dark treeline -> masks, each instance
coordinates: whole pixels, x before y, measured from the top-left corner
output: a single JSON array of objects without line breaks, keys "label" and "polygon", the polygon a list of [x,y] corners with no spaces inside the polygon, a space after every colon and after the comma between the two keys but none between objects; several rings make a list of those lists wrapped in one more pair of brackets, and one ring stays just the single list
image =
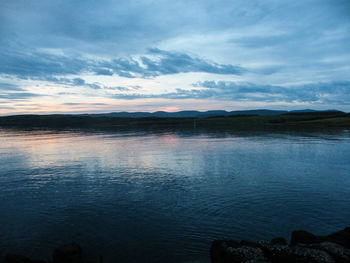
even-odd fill
[{"label": "dark treeline", "polygon": [[338,111],[326,111],[324,112],[294,112],[271,116],[245,115],[219,116],[213,116],[205,118],[164,118],[156,117],[134,118],[112,117],[95,117],[79,115],[21,115],[0,117],[0,127],[28,129],[40,129],[44,128],[53,129],[85,129],[108,130],[119,130],[140,129],[144,130],[163,129],[192,129],[215,130],[279,130],[288,129],[286,130],[315,129],[350,129],[350,114]]}]

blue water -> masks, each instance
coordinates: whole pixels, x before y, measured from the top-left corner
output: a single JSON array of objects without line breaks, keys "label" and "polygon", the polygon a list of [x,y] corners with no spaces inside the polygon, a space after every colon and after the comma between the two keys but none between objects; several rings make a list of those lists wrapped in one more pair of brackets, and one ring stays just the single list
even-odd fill
[{"label": "blue water", "polygon": [[124,134],[39,131],[25,132],[0,130],[0,257],[9,252],[17,252],[39,259],[49,259],[54,248],[64,243],[75,241],[82,246],[88,259],[96,262],[101,254],[104,262],[209,262],[209,249],[212,239],[241,239],[258,240],[281,236],[289,239],[291,230],[305,229],[318,234],[326,234],[350,225],[350,132],[331,134],[233,134],[129,133]]}]

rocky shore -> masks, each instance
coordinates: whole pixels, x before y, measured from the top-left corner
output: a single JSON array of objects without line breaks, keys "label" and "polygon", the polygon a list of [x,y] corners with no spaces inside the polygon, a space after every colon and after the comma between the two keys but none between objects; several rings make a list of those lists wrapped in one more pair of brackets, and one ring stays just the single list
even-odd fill
[{"label": "rocky shore", "polygon": [[290,244],[283,238],[275,238],[269,241],[252,242],[248,241],[242,241],[238,242],[231,240],[216,240],[212,243],[210,251],[211,259],[211,263],[310,263],[350,263],[350,226],[344,229],[326,236],[317,236],[306,231],[293,231],[291,237]]},{"label": "rocky shore", "polygon": [[[210,250],[211,263],[350,263],[350,226],[344,229],[326,236],[318,236],[306,231],[293,231],[291,237],[290,244],[283,238],[275,238],[269,241],[252,242],[243,240],[239,242],[231,240],[217,240],[213,241]],[[66,244],[54,250],[51,260],[47,261],[37,260],[33,260],[21,255],[13,254],[7,254],[2,263],[84,263],[83,252],[80,246],[74,242],[70,244]]]},{"label": "rocky shore", "polygon": [[84,262],[83,259],[83,252],[81,248],[78,244],[74,243],[69,243],[71,244],[66,244],[60,247],[55,249],[52,256],[52,260],[47,261],[37,260],[33,260],[21,255],[15,254],[7,254],[4,259],[3,263],[80,263]]}]

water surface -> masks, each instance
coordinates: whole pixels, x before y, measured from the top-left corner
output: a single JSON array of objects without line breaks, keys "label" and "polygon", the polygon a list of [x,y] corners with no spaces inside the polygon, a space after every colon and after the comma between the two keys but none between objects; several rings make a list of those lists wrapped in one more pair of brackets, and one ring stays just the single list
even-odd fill
[{"label": "water surface", "polygon": [[53,249],[63,243],[75,241],[79,243],[93,262],[102,254],[105,262],[208,262],[210,242],[215,239],[243,239],[258,240],[281,236],[289,239],[290,232],[295,229],[306,229],[317,234],[326,234],[350,225],[350,136],[348,132],[332,134],[232,134],[130,133],[92,133],[41,131],[24,132],[0,130],[0,257],[10,251],[41,259],[49,259]]}]

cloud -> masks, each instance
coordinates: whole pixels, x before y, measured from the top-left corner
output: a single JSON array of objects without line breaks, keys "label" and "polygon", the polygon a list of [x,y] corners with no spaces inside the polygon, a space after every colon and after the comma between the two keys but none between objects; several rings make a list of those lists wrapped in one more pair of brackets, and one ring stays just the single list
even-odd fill
[{"label": "cloud", "polygon": [[45,95],[43,95],[34,93],[26,92],[3,92],[1,93],[0,94],[0,99],[13,100],[23,100],[35,97],[40,97]]},{"label": "cloud", "polygon": [[228,64],[220,64],[208,61],[198,58],[191,57],[187,54],[179,52],[170,52],[154,48],[149,50],[150,54],[161,56],[159,60],[151,59],[142,55],[141,59],[143,64],[145,65],[148,72],[145,75],[155,76],[160,75],[164,75],[180,73],[196,72],[200,72],[218,74],[238,75],[242,74],[245,70],[241,67]]},{"label": "cloud", "polygon": [[24,89],[16,85],[11,83],[3,82],[0,81],[0,90],[1,92],[6,91],[24,91]]},{"label": "cloud", "polygon": [[107,87],[105,85],[104,89],[111,90],[126,91],[133,91],[141,89],[143,87],[136,85],[132,85],[134,86],[129,86],[125,87],[123,86]]},{"label": "cloud", "polygon": [[101,106],[106,105],[108,104],[102,103],[80,103],[66,102],[68,103],[64,103],[61,105],[74,106]]},{"label": "cloud", "polygon": [[[85,79],[79,78],[68,78],[60,77],[62,78],[52,77],[39,77],[41,78],[36,78],[34,79],[44,81],[51,82],[57,84],[79,87],[87,87],[96,90],[108,90],[129,91],[135,91],[141,89],[142,87],[138,85],[119,86],[115,86],[109,87],[111,86],[105,86],[101,84],[96,82],[94,83],[89,83],[84,80]],[[67,93],[62,93],[62,95],[66,94]]]},{"label": "cloud", "polygon": [[0,105],[0,109],[3,110],[15,110],[15,107],[8,106],[2,105]]},{"label": "cloud", "polygon": [[84,73],[89,73],[97,75],[111,75],[115,74],[121,77],[132,78],[138,77],[143,78],[182,73],[195,72],[199,72],[230,75],[240,75],[245,71],[242,67],[229,64],[220,64],[195,57],[179,52],[171,52],[158,49],[150,49],[146,54],[139,57],[119,57],[111,60],[99,59],[78,58],[63,55],[51,54],[41,51],[26,51],[10,52],[11,50],[3,49],[0,53],[0,60],[4,61],[0,68],[0,74],[8,75],[23,79],[35,79],[51,81],[56,83],[65,84],[71,84],[77,86],[87,86],[96,89],[100,87],[95,84],[87,84],[80,78],[75,78],[72,80],[65,78],[58,78],[54,76],[77,75]]},{"label": "cloud", "polygon": [[24,100],[29,99],[34,97],[38,97],[45,96],[40,94],[29,92],[25,89],[15,84],[2,81],[0,81],[0,99],[9,100]]},{"label": "cloud", "polygon": [[[70,2],[55,0],[48,1],[38,0],[31,6],[20,0],[13,0],[0,3],[0,35],[12,40],[19,36],[29,47],[62,48],[69,50],[80,50],[84,53],[107,54],[111,55],[117,52],[135,53],[157,44],[163,40],[188,32],[194,32],[229,28],[232,24],[232,18],[237,16],[241,11],[238,7],[242,6],[241,1],[223,1],[218,5],[210,1],[179,0],[175,2],[163,0],[155,1],[118,1],[102,0],[97,2],[93,0]],[[260,10],[254,4],[249,4],[245,10],[250,24],[265,15],[264,10]],[[235,19],[235,24],[240,27],[248,22],[244,19]],[[256,17],[252,18],[251,13],[255,13]]]},{"label": "cloud", "polygon": [[101,89],[101,86],[96,83],[86,83],[84,79],[80,78],[75,78],[71,80],[74,87],[75,86],[83,86],[88,87],[94,89]]},{"label": "cloud", "polygon": [[108,98],[124,99],[128,100],[143,99],[158,98],[179,100],[184,99],[207,99],[227,101],[237,101],[264,102],[286,102],[290,103],[297,102],[301,102],[317,104],[342,105],[350,105],[350,81],[324,82],[290,86],[266,85],[261,85],[250,83],[245,83],[225,81],[205,81],[192,84],[195,89],[178,89],[172,92],[157,94],[144,94],[136,93],[126,94],[122,93],[109,95]]},{"label": "cloud", "polygon": [[26,51],[16,52],[15,50],[7,49],[2,49],[0,52],[0,60],[2,61],[0,69],[0,74],[4,74],[17,77],[23,79],[30,79],[32,78],[59,75],[78,74],[82,72],[86,64],[87,63],[79,59],[70,58],[65,56],[54,55],[42,52],[34,51],[35,52]]},{"label": "cloud", "polygon": [[105,68],[96,68],[94,73],[97,75],[111,76],[113,75],[113,71],[109,70],[111,69]]},{"label": "cloud", "polygon": [[[221,64],[194,57],[182,52],[171,52],[154,48],[148,50],[147,54],[134,58],[116,58],[111,61],[102,61],[97,64],[99,66],[122,77],[132,78],[139,77],[144,78],[175,74],[181,73],[198,72],[229,75],[239,75],[245,72],[245,69],[237,65],[225,64]],[[95,68],[94,71],[98,71]]]},{"label": "cloud", "polygon": [[244,83],[225,81],[205,81],[203,82],[198,82],[193,84],[194,87],[200,87],[204,88],[203,95],[206,96],[224,97],[228,99],[237,100],[245,100],[271,102],[304,102],[315,103],[338,104],[348,104],[350,100],[350,81],[345,81],[323,82],[289,86],[269,85],[261,85],[250,83]]},{"label": "cloud", "polygon": [[45,76],[41,77],[36,77],[33,79],[38,80],[50,82],[57,84],[60,84],[72,86],[79,86],[88,87],[97,90],[102,88],[102,86],[100,84],[96,83],[87,83],[84,79],[80,78],[68,78],[60,77],[60,78],[49,76]]}]

